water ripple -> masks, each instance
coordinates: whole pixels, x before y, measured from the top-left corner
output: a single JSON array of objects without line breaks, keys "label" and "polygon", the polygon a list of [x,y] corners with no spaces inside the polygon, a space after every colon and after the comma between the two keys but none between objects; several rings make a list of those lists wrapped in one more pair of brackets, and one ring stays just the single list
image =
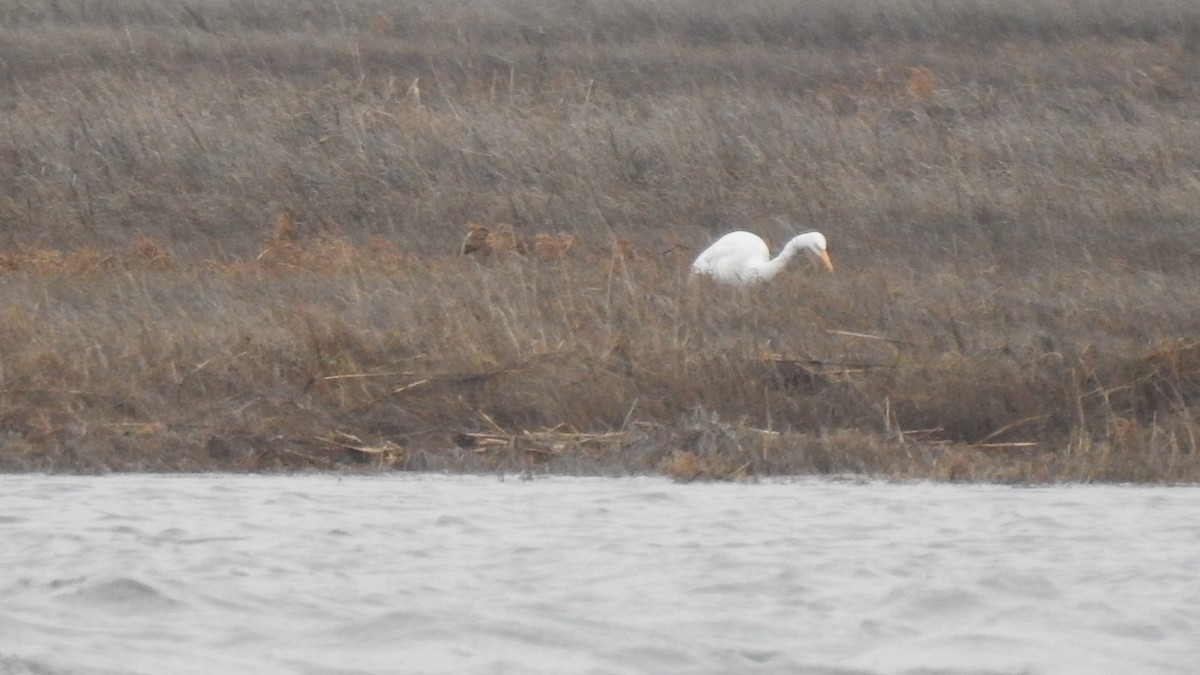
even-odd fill
[{"label": "water ripple", "polygon": [[794,673],[855,675],[1005,673],[1190,673],[1200,660],[1200,546],[1200,489],[1104,486],[1025,489],[815,480],[744,485],[679,485],[657,479],[552,479],[510,482],[478,477],[406,476],[353,479],[321,476],[87,477],[0,477],[0,673],[395,673]]}]

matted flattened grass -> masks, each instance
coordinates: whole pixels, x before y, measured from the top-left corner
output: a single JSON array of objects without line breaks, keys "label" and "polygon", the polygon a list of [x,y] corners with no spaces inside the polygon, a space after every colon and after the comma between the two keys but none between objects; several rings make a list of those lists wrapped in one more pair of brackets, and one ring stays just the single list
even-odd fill
[{"label": "matted flattened grass", "polygon": [[[355,0],[332,3],[116,0],[104,3],[5,3],[0,20],[0,471],[391,470],[665,473],[687,481],[817,472],[992,482],[1200,480],[1196,397],[1200,392],[1200,115],[1200,8],[1172,1],[1037,0],[983,10],[971,1],[939,3],[939,13],[891,0],[713,3],[678,0],[573,4]],[[799,261],[766,286],[737,290],[688,279],[689,261],[718,234],[746,227],[779,245],[801,229],[819,229],[829,237],[836,274]]]},{"label": "matted flattened grass", "polygon": [[[280,248],[273,243],[246,261],[162,265],[175,257],[142,241],[127,250],[51,255],[39,250],[10,255],[5,282],[0,458],[7,470],[255,470],[321,468],[541,471],[607,474],[665,472],[688,480],[818,472],[973,480],[1193,480],[1196,469],[1192,399],[1200,390],[1200,343],[1165,339],[1133,352],[1123,334],[1143,330],[1151,312],[1120,311],[1122,278],[1079,299],[1101,317],[1121,317],[1103,329],[1109,346],[1071,344],[1035,301],[1049,290],[1036,280],[985,308],[961,293],[936,305],[897,306],[898,298],[923,295],[946,274],[843,274],[797,269],[769,287],[730,289],[687,279],[686,271],[654,258],[616,259],[606,250],[548,262],[533,257],[409,256],[379,239],[365,246],[329,238]],[[863,327],[860,317],[889,305],[891,318]],[[888,288],[875,310],[863,300],[873,289]]]}]

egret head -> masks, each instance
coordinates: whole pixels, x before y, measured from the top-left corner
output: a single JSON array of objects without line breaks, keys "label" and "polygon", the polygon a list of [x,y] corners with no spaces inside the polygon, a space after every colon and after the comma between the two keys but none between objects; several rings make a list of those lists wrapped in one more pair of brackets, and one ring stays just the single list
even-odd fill
[{"label": "egret head", "polygon": [[834,268],[830,257],[827,250],[827,243],[826,239],[822,233],[813,231],[797,236],[794,240],[813,254],[823,265],[828,271],[832,272]]}]

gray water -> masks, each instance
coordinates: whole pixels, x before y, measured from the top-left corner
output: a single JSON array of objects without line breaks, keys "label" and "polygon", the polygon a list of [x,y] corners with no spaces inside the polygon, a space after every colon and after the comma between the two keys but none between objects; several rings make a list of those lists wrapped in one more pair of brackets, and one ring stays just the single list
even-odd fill
[{"label": "gray water", "polygon": [[809,480],[755,484],[677,484],[661,479],[540,479],[529,481],[432,475],[372,477],[221,476],[0,477],[0,673],[1054,673],[1200,673],[1200,488],[1093,486],[1027,488]]}]

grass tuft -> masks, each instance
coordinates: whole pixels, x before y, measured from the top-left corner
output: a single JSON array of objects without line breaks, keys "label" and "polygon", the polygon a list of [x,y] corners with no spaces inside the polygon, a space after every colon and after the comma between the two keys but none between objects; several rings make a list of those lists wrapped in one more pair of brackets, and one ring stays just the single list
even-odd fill
[{"label": "grass tuft", "polygon": [[[296,9],[293,2],[199,0],[186,6],[118,0],[42,9],[34,2],[3,5],[0,164],[0,471],[417,470],[667,474],[681,480],[740,480],[796,472],[999,482],[1101,481],[1194,482],[1200,478],[1200,248],[1194,242],[1200,156],[1198,10],[1183,2],[1034,0],[981,10],[976,2],[940,2],[937,12],[891,0],[595,3],[568,11],[544,0],[510,3],[356,0]],[[748,228],[776,243],[809,228],[828,235],[835,275],[798,260],[766,286],[731,290],[687,278],[691,259],[722,232]]]}]

